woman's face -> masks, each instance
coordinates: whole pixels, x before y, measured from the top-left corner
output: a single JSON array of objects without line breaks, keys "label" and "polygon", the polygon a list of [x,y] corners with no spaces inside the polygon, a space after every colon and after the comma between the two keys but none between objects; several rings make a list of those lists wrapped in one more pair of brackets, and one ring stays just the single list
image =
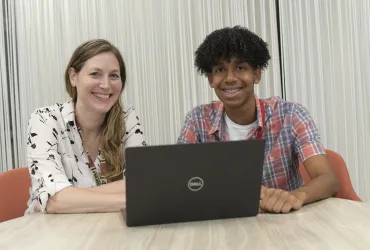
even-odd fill
[{"label": "woman's face", "polygon": [[102,53],[95,56],[86,61],[80,72],[76,73],[72,67],[70,70],[70,80],[73,87],[76,87],[77,93],[77,97],[76,106],[81,107],[86,111],[90,112],[94,112],[102,114],[106,114],[117,101],[121,94],[122,86],[119,63],[115,55],[109,51],[105,53]]}]

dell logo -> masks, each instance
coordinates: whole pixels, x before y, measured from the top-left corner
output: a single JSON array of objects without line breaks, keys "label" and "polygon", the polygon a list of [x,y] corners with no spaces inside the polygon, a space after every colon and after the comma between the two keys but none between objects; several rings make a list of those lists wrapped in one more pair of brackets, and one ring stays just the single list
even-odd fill
[{"label": "dell logo", "polygon": [[198,177],[195,177],[191,178],[188,182],[188,188],[192,191],[197,191],[201,190],[204,184],[204,182],[202,178]]}]

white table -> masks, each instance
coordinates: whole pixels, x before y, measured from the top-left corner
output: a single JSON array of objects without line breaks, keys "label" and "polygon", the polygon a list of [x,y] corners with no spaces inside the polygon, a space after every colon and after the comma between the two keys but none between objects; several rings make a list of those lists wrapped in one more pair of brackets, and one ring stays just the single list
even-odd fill
[{"label": "white table", "polygon": [[121,213],[57,215],[38,214],[0,223],[0,250],[25,249],[61,249],[66,250],[81,249],[136,249],[177,249],[213,249],[292,249],[296,250],[307,249],[346,249],[370,249],[370,205],[362,203],[332,198],[302,207],[299,211],[287,214],[261,214],[256,217],[172,224],[130,228],[126,227]]}]

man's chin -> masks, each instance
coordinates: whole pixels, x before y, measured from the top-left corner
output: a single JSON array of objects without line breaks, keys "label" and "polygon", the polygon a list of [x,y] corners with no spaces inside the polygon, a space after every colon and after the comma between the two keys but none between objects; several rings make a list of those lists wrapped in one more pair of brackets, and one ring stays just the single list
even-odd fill
[{"label": "man's chin", "polygon": [[222,103],[223,101],[224,106],[228,108],[234,109],[238,109],[244,106],[245,106],[246,102],[241,100],[230,101],[230,100],[225,101],[221,100]]},{"label": "man's chin", "polygon": [[240,99],[242,98],[234,99],[235,100],[229,99],[220,99],[224,106],[230,109],[239,109],[244,107],[244,108],[249,105],[251,105],[252,100],[254,102],[255,102],[254,97],[254,95],[252,99],[251,98],[251,97]]}]

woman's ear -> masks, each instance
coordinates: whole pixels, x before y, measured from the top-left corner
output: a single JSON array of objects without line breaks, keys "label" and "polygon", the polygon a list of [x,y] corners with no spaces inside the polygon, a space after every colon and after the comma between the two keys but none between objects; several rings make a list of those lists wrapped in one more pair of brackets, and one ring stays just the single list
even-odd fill
[{"label": "woman's ear", "polygon": [[74,68],[71,67],[68,71],[69,77],[70,82],[73,87],[76,87],[77,78],[77,74],[74,69]]}]

